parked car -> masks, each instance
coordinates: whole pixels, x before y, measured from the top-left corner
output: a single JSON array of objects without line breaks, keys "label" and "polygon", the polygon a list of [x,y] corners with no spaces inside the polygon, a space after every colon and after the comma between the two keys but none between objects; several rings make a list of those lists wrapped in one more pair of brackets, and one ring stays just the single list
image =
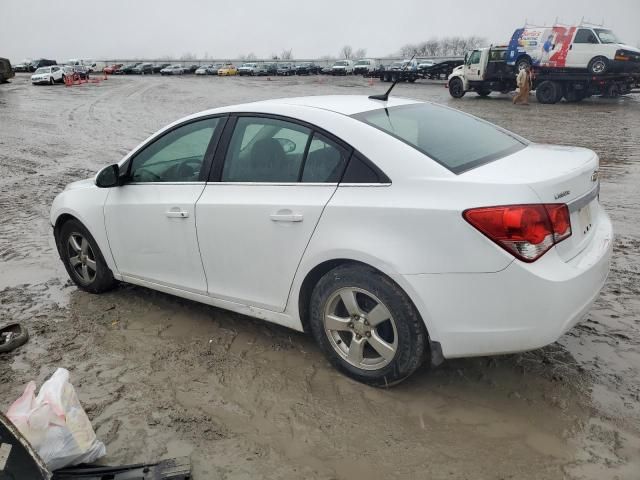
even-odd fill
[{"label": "parked car", "polygon": [[533,28],[519,28],[513,33],[509,46],[507,56],[507,65],[516,66],[518,70],[527,66],[535,65],[547,68],[565,68],[586,70],[592,74],[603,74],[611,71],[640,72],[640,49],[625,44],[618,39],[614,32],[608,29],[581,24],[576,26],[560,26]]},{"label": "parked car", "polygon": [[31,77],[32,84],[50,84],[59,83],[63,82],[63,76],[64,72],[62,66],[53,65],[55,66],[50,66],[42,67],[38,68]]},{"label": "parked car", "polygon": [[339,60],[334,63],[331,71],[332,75],[346,75],[353,74],[354,71],[353,62],[352,60]]},{"label": "parked car", "polygon": [[114,72],[116,74],[132,74],[134,69],[138,66],[141,65],[141,61],[137,63],[132,63],[121,67]]},{"label": "parked car", "polygon": [[[210,110],[181,119],[156,133],[117,163],[103,168],[94,178],[72,183],[53,200],[50,217],[58,252],[72,281],[81,289],[97,294],[113,288],[117,281],[132,283],[245,314],[312,334],[333,366],[359,381],[385,387],[402,381],[427,361],[537,349],[554,341],[581,320],[595,300],[609,272],[613,241],[612,225],[599,200],[598,155],[584,148],[539,145],[455,109],[408,99],[373,100],[364,96],[318,96],[276,100]],[[243,113],[231,122],[225,120],[233,113]]]},{"label": "parked car", "polygon": [[238,75],[242,76],[249,75],[255,75],[255,71],[257,68],[257,63],[244,63],[239,67],[238,68]]},{"label": "parked car", "polygon": [[0,84],[5,83],[10,79],[14,77],[15,75],[14,71],[9,60],[5,58],[0,58]]},{"label": "parked car", "polygon": [[116,73],[116,71],[122,67],[123,67],[123,64],[111,64],[113,65],[106,66],[103,70],[104,73],[108,74],[112,74]]},{"label": "parked car", "polygon": [[197,69],[200,68],[200,65],[194,64],[190,64],[192,65],[185,66],[183,67],[184,73],[189,74],[194,74]]},{"label": "parked car", "polygon": [[160,71],[161,75],[183,75],[184,73],[184,68],[180,65],[170,65]]},{"label": "parked car", "polygon": [[277,63],[268,63],[264,65],[264,67],[267,75],[277,75],[278,65]]},{"label": "parked car", "polygon": [[208,73],[207,71],[213,67],[213,65],[206,65],[200,67],[194,72],[196,76],[197,75],[207,75]]},{"label": "parked car", "polygon": [[220,76],[230,76],[237,75],[238,71],[237,67],[235,65],[231,64],[226,64],[221,68],[219,69],[217,74]]},{"label": "parked car", "polygon": [[280,76],[286,76],[295,75],[295,71],[294,66],[292,63],[284,63],[278,65],[276,74]]},{"label": "parked car", "polygon": [[418,71],[418,64],[417,60],[413,59],[405,59],[405,60],[393,62],[388,68],[388,70],[393,71]]},{"label": "parked car", "polygon": [[90,73],[88,67],[83,66],[79,65],[75,66],[71,65],[66,65],[61,67],[63,72],[62,75],[62,82],[64,82],[66,76],[73,79],[80,79],[84,80],[89,79]]},{"label": "parked car", "polygon": [[30,66],[32,62],[31,60],[24,60],[24,61],[13,66],[14,73],[15,72],[29,72],[30,70]]},{"label": "parked car", "polygon": [[361,59],[356,61],[353,68],[353,74],[366,75],[374,73],[378,67],[377,61],[373,59]]},{"label": "parked car", "polygon": [[151,63],[141,63],[132,69],[131,73],[134,74],[138,74],[142,75],[147,74],[152,74],[153,72],[153,64]]},{"label": "parked car", "polygon": [[320,73],[324,75],[330,75],[332,72],[332,66],[329,66],[329,65],[322,68],[321,67]]},{"label": "parked car", "polygon": [[214,64],[206,70],[207,74],[210,75],[218,75],[218,71],[226,65],[223,63],[217,63],[215,64]]},{"label": "parked car", "polygon": [[30,65],[29,66],[29,70],[30,72],[34,72],[38,69],[42,67],[57,65],[57,62],[54,60],[42,59],[38,59],[33,61],[32,61]]},{"label": "parked car", "polygon": [[163,69],[171,65],[170,63],[162,63],[160,64],[155,64],[152,69],[153,73],[160,73],[162,69]]},{"label": "parked car", "polygon": [[321,69],[319,66],[312,62],[304,62],[295,66],[295,71],[296,75],[307,75],[314,74],[314,75],[319,73]]}]

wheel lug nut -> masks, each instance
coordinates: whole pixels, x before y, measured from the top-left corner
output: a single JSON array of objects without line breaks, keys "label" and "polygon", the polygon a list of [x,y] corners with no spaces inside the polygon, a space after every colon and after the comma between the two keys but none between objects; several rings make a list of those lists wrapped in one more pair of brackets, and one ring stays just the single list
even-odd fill
[{"label": "wheel lug nut", "polygon": [[358,339],[358,340],[362,338],[360,334],[356,334],[356,339]]},{"label": "wheel lug nut", "polygon": [[364,321],[364,325],[368,326],[369,324],[368,320],[365,319]]},{"label": "wheel lug nut", "polygon": [[349,323],[348,326],[350,329],[353,329],[354,326],[353,323]]},{"label": "wheel lug nut", "polygon": [[371,337],[371,332],[368,331],[365,333],[366,337]]}]

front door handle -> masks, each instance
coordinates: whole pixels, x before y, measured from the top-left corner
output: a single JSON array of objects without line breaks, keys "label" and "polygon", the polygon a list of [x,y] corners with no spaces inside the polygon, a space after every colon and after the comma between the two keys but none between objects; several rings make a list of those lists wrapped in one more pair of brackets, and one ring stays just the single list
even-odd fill
[{"label": "front door handle", "polygon": [[303,222],[303,214],[294,213],[288,209],[284,209],[270,215],[270,219],[275,222]]},{"label": "front door handle", "polygon": [[171,209],[166,212],[166,216],[169,218],[185,218],[189,217],[189,212],[182,210],[178,208],[175,208]]}]

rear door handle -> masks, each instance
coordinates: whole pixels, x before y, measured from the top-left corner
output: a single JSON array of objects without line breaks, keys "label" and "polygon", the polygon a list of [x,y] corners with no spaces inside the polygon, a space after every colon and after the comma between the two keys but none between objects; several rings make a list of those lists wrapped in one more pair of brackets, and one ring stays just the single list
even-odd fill
[{"label": "rear door handle", "polygon": [[182,210],[178,208],[175,208],[171,209],[166,212],[166,216],[169,218],[185,218],[189,217],[189,212]]},{"label": "rear door handle", "polygon": [[303,222],[303,214],[294,213],[290,210],[286,209],[285,210],[281,210],[277,212],[270,215],[270,219],[275,222]]}]

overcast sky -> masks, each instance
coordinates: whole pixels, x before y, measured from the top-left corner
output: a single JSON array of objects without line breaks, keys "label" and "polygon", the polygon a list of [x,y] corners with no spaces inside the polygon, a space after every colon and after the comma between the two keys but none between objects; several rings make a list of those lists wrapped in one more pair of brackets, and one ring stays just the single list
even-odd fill
[{"label": "overcast sky", "polygon": [[376,0],[107,0],[0,0],[0,55],[16,62],[26,58],[50,58],[62,61],[72,58],[108,59],[178,57],[186,53],[217,58],[234,58],[251,52],[261,58],[292,48],[294,58],[313,58],[325,55],[337,55],[342,45],[349,44],[355,49],[366,48],[369,56],[378,57],[394,53],[404,44],[449,35],[480,35],[495,43],[506,43],[514,29],[526,21],[536,24],[552,24],[556,18],[563,23],[575,23],[582,19],[605,24],[630,45],[640,45],[640,0],[571,0],[539,1],[489,0],[479,1]]}]

